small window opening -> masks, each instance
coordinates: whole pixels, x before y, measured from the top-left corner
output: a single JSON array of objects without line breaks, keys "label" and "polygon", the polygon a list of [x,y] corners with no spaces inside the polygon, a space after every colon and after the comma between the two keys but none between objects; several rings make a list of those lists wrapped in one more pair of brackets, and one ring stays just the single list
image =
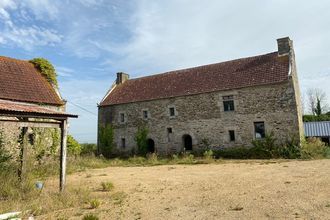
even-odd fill
[{"label": "small window opening", "polygon": [[175,108],[174,107],[170,107],[169,110],[170,116],[175,116]]},{"label": "small window opening", "polygon": [[121,123],[125,122],[125,114],[124,113],[120,113],[120,122],[123,122]]},{"label": "small window opening", "polygon": [[264,122],[254,122],[255,134],[255,138],[258,139],[265,138],[265,129]]},{"label": "small window opening", "polygon": [[229,133],[230,141],[235,141],[235,131],[233,130],[229,130]]},{"label": "small window opening", "polygon": [[122,148],[126,148],[126,142],[125,138],[121,138],[121,146]]},{"label": "small window opening", "polygon": [[150,117],[148,115],[148,111],[147,110],[143,110],[143,117],[144,119],[148,119]]},{"label": "small window opening", "polygon": [[168,133],[171,134],[172,132],[172,128],[167,128]]}]

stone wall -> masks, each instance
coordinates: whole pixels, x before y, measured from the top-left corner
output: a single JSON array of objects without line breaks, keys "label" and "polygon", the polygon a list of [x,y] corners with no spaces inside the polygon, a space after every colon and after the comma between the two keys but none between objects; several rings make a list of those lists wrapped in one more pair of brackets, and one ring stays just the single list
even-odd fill
[{"label": "stone wall", "polygon": [[[27,133],[27,137],[28,143],[27,143],[29,155],[31,155],[35,161],[40,160],[47,157],[47,156],[57,154],[59,150],[60,144],[60,128],[28,128]],[[22,130],[22,127],[18,127],[20,126],[7,121],[0,121],[0,130],[5,147],[5,149],[12,157],[14,161],[18,161],[20,154],[20,146],[19,141]],[[65,106],[61,106],[43,105],[43,107],[55,110],[63,111],[65,108]],[[12,118],[0,116],[0,119],[14,119]]]},{"label": "stone wall", "polygon": [[[177,153],[183,151],[183,136],[188,134],[192,137],[193,151],[202,150],[205,144],[215,147],[250,146],[255,136],[254,131],[254,122],[264,121],[265,125],[265,129],[267,133],[274,132],[275,137],[281,142],[293,137],[298,137],[300,132],[299,123],[299,117],[297,108],[296,95],[292,78],[288,76],[288,81],[284,83],[231,90],[178,97],[117,105],[103,107],[99,106],[99,127],[111,123],[114,129],[114,140],[117,150],[128,153],[137,146],[134,139],[138,126],[145,125],[149,130],[149,138],[154,139],[156,151],[161,154]],[[223,96],[233,95],[234,99],[235,111],[225,112],[223,105]],[[234,130],[236,141],[230,141],[229,134],[229,130]],[[176,115],[171,117],[169,114],[169,107],[174,107],[176,111]],[[143,119],[143,110],[148,110],[150,119]],[[125,123],[120,122],[120,113],[125,114]],[[121,138],[125,138],[125,148],[121,148]],[[172,128],[172,134],[168,134],[168,128]]]}]

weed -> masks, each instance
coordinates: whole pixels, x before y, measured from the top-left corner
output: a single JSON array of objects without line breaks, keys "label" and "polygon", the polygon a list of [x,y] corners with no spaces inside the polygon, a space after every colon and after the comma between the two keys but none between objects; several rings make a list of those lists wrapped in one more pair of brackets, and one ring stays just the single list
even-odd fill
[{"label": "weed", "polygon": [[83,219],[84,220],[99,220],[99,219],[96,215],[92,214],[88,214],[84,216]]},{"label": "weed", "polygon": [[94,199],[90,200],[90,207],[91,209],[95,209],[99,207],[101,203],[98,199]]},{"label": "weed", "polygon": [[111,191],[114,187],[113,183],[111,182],[103,182],[101,183],[102,189],[102,191]]},{"label": "weed", "polygon": [[213,159],[213,151],[211,150],[206,150],[203,154],[205,160],[208,161],[212,161]]},{"label": "weed", "polygon": [[124,200],[127,196],[128,195],[124,192],[117,192],[112,195],[113,202],[114,200],[114,204],[118,205],[122,204]]}]

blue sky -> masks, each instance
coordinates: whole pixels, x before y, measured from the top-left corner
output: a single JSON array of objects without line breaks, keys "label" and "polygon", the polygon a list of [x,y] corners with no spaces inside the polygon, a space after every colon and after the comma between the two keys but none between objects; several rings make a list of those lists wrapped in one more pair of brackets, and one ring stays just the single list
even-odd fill
[{"label": "blue sky", "polygon": [[[330,32],[330,1],[312,1],[260,0],[219,1],[215,0],[204,1],[192,0],[141,0],[137,1],[103,0],[64,0],[60,1],[42,0],[0,0],[0,55],[23,59],[31,59],[35,57],[44,57],[53,63],[57,71],[62,96],[68,100],[67,112],[79,114],[79,119],[70,120],[70,131],[80,142],[96,142],[97,105],[115,79],[116,72],[123,71],[129,73],[132,78],[161,72],[272,52],[277,50],[276,39],[287,35],[294,41],[300,85],[303,94],[310,88],[320,88],[326,92],[329,100],[330,92],[330,50],[329,46]],[[76,107],[75,104],[84,107],[88,112]]]}]

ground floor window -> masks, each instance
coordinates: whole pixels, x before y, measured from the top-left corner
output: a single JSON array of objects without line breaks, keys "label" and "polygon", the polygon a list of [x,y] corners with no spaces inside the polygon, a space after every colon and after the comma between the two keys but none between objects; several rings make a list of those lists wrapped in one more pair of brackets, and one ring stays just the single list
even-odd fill
[{"label": "ground floor window", "polygon": [[235,141],[235,131],[233,130],[229,130],[229,137],[230,141],[233,141],[231,142]]},{"label": "ground floor window", "polygon": [[265,127],[264,122],[254,122],[255,138],[258,139],[265,138]]},{"label": "ground floor window", "polygon": [[125,138],[121,138],[121,146],[122,148],[126,148],[126,139]]}]

